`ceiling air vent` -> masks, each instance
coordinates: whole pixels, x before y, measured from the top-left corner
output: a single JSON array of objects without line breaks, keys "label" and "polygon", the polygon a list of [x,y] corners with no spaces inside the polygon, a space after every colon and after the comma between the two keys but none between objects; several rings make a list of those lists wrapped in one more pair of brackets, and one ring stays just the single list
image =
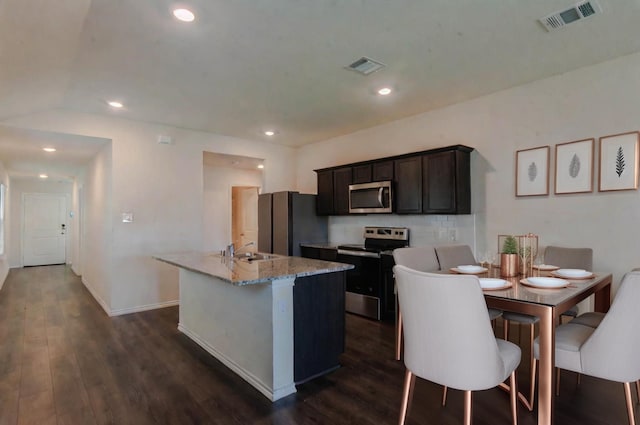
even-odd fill
[{"label": "ceiling air vent", "polygon": [[384,67],[385,65],[381,63],[366,57],[362,57],[356,61],[346,67],[349,69],[359,73],[363,75],[368,75]]},{"label": "ceiling air vent", "polygon": [[551,14],[539,20],[548,31],[559,29],[571,23],[588,18],[597,14],[603,13],[599,5],[595,0],[590,0],[581,2],[568,9]]}]

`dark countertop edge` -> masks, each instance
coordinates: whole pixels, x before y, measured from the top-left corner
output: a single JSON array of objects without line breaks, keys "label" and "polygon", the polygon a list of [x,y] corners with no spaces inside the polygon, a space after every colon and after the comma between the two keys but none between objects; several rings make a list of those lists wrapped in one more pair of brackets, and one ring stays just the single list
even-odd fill
[{"label": "dark countertop edge", "polygon": [[317,248],[326,249],[332,249],[337,250],[337,245],[326,243],[300,243],[300,246],[303,247]]}]

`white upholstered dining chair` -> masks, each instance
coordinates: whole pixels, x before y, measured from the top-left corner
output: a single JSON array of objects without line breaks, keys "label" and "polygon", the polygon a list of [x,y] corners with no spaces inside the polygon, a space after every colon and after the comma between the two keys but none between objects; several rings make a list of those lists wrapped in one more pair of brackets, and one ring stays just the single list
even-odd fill
[{"label": "white upholstered dining chair", "polygon": [[[593,250],[589,248],[561,247],[557,246],[547,246],[544,252],[544,260],[546,264],[554,265],[561,268],[574,269],[581,269],[589,271],[593,271]],[[576,317],[578,314],[578,310],[576,306],[563,313],[566,316]]]},{"label": "white upholstered dining chair", "polygon": [[[440,269],[440,270],[447,271],[460,265],[478,265],[470,246],[461,244],[458,245],[447,245],[435,246],[435,250]],[[497,309],[489,309],[490,318],[492,322],[502,315],[502,311]]]},{"label": "white upholstered dining chair", "polygon": [[[464,425],[470,425],[472,414],[472,391],[490,389],[510,377],[512,423],[517,424],[516,378],[515,371],[520,362],[521,352],[519,346],[494,337],[482,290],[476,276],[438,274],[416,271],[400,265],[395,265],[394,272],[398,289],[399,302],[404,316],[404,362],[406,367],[405,378],[399,421],[400,425],[404,425],[413,393],[416,376],[444,386],[464,391]],[[450,308],[453,303],[458,308]]]},{"label": "white upholstered dining chair", "polygon": [[435,246],[435,250],[438,262],[441,270],[447,271],[460,265],[473,265],[478,264],[469,245],[442,245],[440,246]]},{"label": "white upholstered dining chair", "polygon": [[[420,247],[411,247],[394,249],[393,254],[395,265],[402,265],[415,270],[426,272],[437,272],[440,268],[433,245]],[[400,360],[402,352],[402,313],[398,307],[396,322],[396,360]]]},{"label": "white upholstered dining chair", "polygon": [[[640,321],[640,272],[628,272],[624,277],[608,313],[604,317],[597,328],[571,322],[561,325],[556,329],[555,346],[555,363],[556,367],[599,378],[623,383],[628,416],[630,425],[635,425],[634,406],[631,395],[630,382],[637,382],[640,378],[640,333],[634,328]],[[534,344],[534,353],[537,360],[539,356],[539,346],[537,338]]]}]

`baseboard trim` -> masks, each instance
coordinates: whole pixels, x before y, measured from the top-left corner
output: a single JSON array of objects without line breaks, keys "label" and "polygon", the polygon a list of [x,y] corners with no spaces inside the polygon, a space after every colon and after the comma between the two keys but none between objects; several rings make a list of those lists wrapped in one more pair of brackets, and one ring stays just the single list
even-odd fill
[{"label": "baseboard trim", "polygon": [[0,290],[2,290],[4,283],[7,277],[9,272],[9,268],[3,268],[2,270],[1,268],[0,283]]},{"label": "baseboard trim", "polygon": [[111,316],[111,311],[107,304],[104,301],[92,287],[86,280],[84,276],[81,276],[81,281],[93,297],[103,309],[108,316]]},{"label": "baseboard trim", "polygon": [[179,300],[172,300],[169,301],[158,303],[144,305],[127,308],[112,310],[110,316],[117,316],[121,315],[134,313],[157,309],[171,307],[179,305]]}]

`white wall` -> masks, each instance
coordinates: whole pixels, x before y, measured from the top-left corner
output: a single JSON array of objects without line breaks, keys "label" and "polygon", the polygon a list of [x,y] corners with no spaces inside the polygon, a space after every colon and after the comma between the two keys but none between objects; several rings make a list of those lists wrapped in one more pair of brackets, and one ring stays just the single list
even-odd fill
[{"label": "white wall", "polygon": [[[67,199],[66,205],[67,213],[71,208],[71,199],[73,183],[65,181],[42,180],[31,178],[11,178],[10,213],[12,218],[9,225],[9,233],[10,235],[8,257],[10,267],[22,267],[22,227],[23,223],[22,198],[25,193],[52,193],[65,195]],[[66,246],[66,256],[68,262],[70,258],[71,246],[70,241],[75,237],[70,228],[67,233]]]},{"label": "white wall", "polygon": [[111,210],[112,200],[112,159],[111,144],[106,144],[91,162],[86,167],[82,191],[82,207],[81,212],[82,228],[79,244],[82,250],[81,257],[82,281],[105,311],[110,315],[113,288],[112,277],[112,231],[113,227]]},{"label": "white wall", "polygon": [[68,259],[68,263],[70,263],[73,271],[80,276],[82,275],[82,245],[81,240],[83,236],[81,233],[83,226],[81,226],[81,219],[82,209],[84,202],[79,198],[81,197],[84,178],[84,173],[75,179],[72,186],[71,208],[68,220],[69,225],[68,226],[71,232],[74,236],[70,241],[70,256]]},{"label": "white wall", "polygon": [[[111,234],[104,236],[110,246],[103,246],[105,257],[95,255],[87,256],[82,276],[92,285],[100,285],[94,279],[104,280],[111,297],[107,302],[110,314],[119,314],[173,304],[178,300],[177,271],[152,259],[152,254],[203,249],[203,151],[264,158],[264,191],[292,190],[296,185],[295,164],[296,153],[295,149],[270,143],[250,141],[218,135],[108,117],[55,110],[8,120],[6,124],[19,127],[105,138],[111,140],[109,202],[104,207],[105,219],[92,224]],[[86,208],[101,208],[98,198],[91,198],[88,180],[83,188]],[[172,136],[173,145],[159,145],[156,140],[159,134]],[[135,215],[133,223],[122,223],[121,212],[131,212]],[[87,241],[98,236],[87,234]],[[93,273],[87,267],[97,268]],[[230,208],[227,204],[220,208]]]},{"label": "white wall", "polygon": [[[589,246],[594,248],[594,269],[614,272],[614,281],[618,281],[624,272],[640,264],[638,244],[640,228],[637,223],[640,212],[639,191],[597,193],[597,179],[594,179],[595,193],[553,196],[553,175],[551,175],[550,195],[543,197],[516,198],[514,194],[515,150],[547,145],[552,147],[552,171],[554,162],[554,144],[630,131],[640,130],[637,112],[640,108],[640,53],[611,61],[504,91],[463,103],[301,148],[298,161],[299,191],[316,191],[315,169],[357,161],[462,143],[476,149],[472,154],[472,209],[475,216],[475,231],[478,248],[497,248],[497,234],[534,232],[539,235],[541,245]],[[348,217],[331,221],[331,235],[341,234],[334,229],[350,219],[349,224],[357,227],[372,219]],[[412,230],[420,225],[415,218],[399,219],[395,217],[389,220],[394,223],[409,222]],[[428,238],[414,239],[413,244],[433,242]]]},{"label": "white wall", "polygon": [[8,252],[10,248],[9,236],[10,234],[9,228],[10,224],[10,215],[9,211],[11,203],[9,199],[11,191],[9,188],[10,182],[4,166],[0,161],[0,183],[5,184],[5,210],[3,239],[4,251],[0,256],[0,289],[1,291],[9,271]]}]

